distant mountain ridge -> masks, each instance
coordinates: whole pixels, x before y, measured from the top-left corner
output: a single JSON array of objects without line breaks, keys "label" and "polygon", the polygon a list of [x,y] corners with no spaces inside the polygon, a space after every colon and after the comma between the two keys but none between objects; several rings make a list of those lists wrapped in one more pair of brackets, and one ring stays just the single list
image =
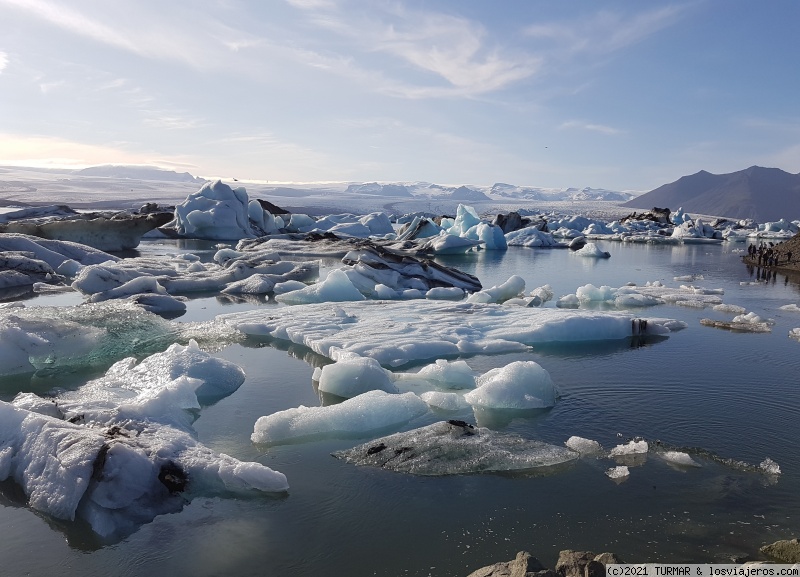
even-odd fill
[{"label": "distant mountain ridge", "polygon": [[78,176],[104,177],[178,182],[192,182],[201,184],[207,180],[192,175],[187,172],[180,173],[155,167],[145,166],[121,165],[101,165],[73,171]]},{"label": "distant mountain ridge", "polygon": [[791,174],[780,169],[752,166],[741,171],[718,175],[702,170],[694,174],[682,177],[674,182],[666,184],[633,199],[623,205],[627,207],[649,209],[654,207],[675,209],[682,208],[687,212],[741,219],[752,219],[758,222],[778,221],[782,218],[789,220],[800,219],[800,174]]}]

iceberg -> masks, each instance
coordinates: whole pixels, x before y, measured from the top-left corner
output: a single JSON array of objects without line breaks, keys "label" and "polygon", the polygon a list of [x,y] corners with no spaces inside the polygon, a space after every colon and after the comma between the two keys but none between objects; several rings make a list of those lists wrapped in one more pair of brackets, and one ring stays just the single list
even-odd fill
[{"label": "iceberg", "polygon": [[455,303],[422,300],[418,301],[365,301],[361,303],[321,303],[274,309],[245,311],[221,315],[216,319],[248,335],[286,340],[302,345],[323,356],[335,360],[341,351],[376,359],[383,366],[394,367],[417,361],[472,353],[493,354],[528,350],[526,346],[538,343],[618,340],[641,335],[667,335],[686,326],[683,322],[661,318],[639,319],[625,313],[541,308],[506,307],[501,305],[473,303]]},{"label": "iceberg", "polygon": [[[245,188],[239,187],[234,189],[219,180],[205,183],[199,190],[187,196],[185,200],[175,208],[173,220],[161,229],[174,230],[176,234],[182,237],[215,240],[236,240],[258,236],[255,232],[266,233],[260,227],[265,226],[264,215],[257,213],[261,206],[252,206]],[[271,220],[270,230],[274,230],[274,220]],[[251,214],[255,217],[256,221],[251,223]],[[259,228],[254,230],[253,223]]]},{"label": "iceberg", "polygon": [[349,438],[369,435],[375,432],[396,429],[410,421],[427,413],[429,408],[426,403],[413,393],[393,394],[377,390],[373,390],[354,397],[336,405],[313,407],[302,406],[281,411],[261,417],[256,421],[251,439],[255,443],[272,445],[328,438]]},{"label": "iceberg", "polygon": [[348,450],[335,452],[334,456],[349,463],[361,466],[371,466],[399,472],[428,476],[514,471],[542,471],[574,461],[580,455],[565,447],[561,447],[534,440],[529,440],[513,434],[495,432],[485,428],[474,427],[462,421],[451,420],[439,422],[406,432],[398,433],[371,441]]},{"label": "iceberg", "polygon": [[205,354],[194,342],[187,346],[175,345],[138,363],[132,357],[118,362],[101,377],[74,391],[59,394],[51,404],[30,394],[21,395],[11,404],[0,401],[0,480],[13,479],[27,495],[30,507],[59,519],[72,520],[79,518],[89,523],[95,533],[107,539],[120,539],[160,514],[178,511],[194,495],[233,491],[284,492],[289,488],[284,475],[256,462],[242,462],[224,454],[215,453],[195,440],[191,428],[192,412],[201,407],[201,400],[215,400],[231,393],[244,381],[244,374],[237,365]]}]

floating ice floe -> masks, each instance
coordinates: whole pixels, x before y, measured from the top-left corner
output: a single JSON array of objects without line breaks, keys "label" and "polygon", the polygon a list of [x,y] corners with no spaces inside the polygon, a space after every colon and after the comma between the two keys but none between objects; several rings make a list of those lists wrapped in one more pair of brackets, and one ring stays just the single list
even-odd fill
[{"label": "floating ice floe", "polygon": [[800,340],[800,328],[792,328],[789,332],[789,337],[795,339]]},{"label": "floating ice floe", "polygon": [[488,429],[475,427],[462,421],[442,421],[427,426],[377,439],[348,450],[335,452],[334,456],[354,465],[380,467],[388,470],[419,475],[432,476],[509,471],[545,470],[574,461],[579,455],[570,449],[520,437],[512,434],[495,432]]},{"label": "floating ice floe", "polygon": [[564,295],[558,299],[556,306],[562,308],[577,308],[583,305],[596,305],[600,304],[604,307],[622,309],[652,306],[666,303],[681,306],[689,306],[697,308],[721,304],[721,299],[720,295],[725,293],[722,289],[712,289],[683,285],[678,288],[665,287],[661,282],[657,281],[640,286],[627,286],[616,288],[605,285],[599,287],[589,284],[579,287],[574,295]]},{"label": "floating ice floe", "polygon": [[752,312],[744,314],[740,314],[734,317],[731,322],[704,318],[700,320],[701,325],[726,329],[739,332],[751,332],[760,333],[771,332],[774,321],[770,319],[764,319],[755,313]]},{"label": "floating ice floe", "polygon": [[385,366],[398,366],[415,361],[470,353],[492,354],[526,350],[528,345],[545,342],[563,342],[617,340],[639,335],[667,335],[686,326],[683,322],[661,318],[639,319],[623,313],[591,311],[578,311],[542,308],[505,307],[501,305],[466,303],[446,303],[425,301],[365,301],[361,303],[324,303],[274,309],[249,311],[220,315],[217,319],[248,335],[267,337],[290,341],[307,347],[319,354],[335,360],[341,350],[373,358]]},{"label": "floating ice floe", "polygon": [[236,334],[227,324],[209,323],[201,325],[175,325],[127,301],[109,301],[104,303],[88,304],[71,307],[31,307],[0,309],[0,374],[13,374],[67,367],[77,367],[104,364],[128,355],[151,352],[190,335],[216,342],[234,338]]},{"label": "floating ice floe", "polygon": [[[142,277],[153,278],[168,294],[177,295],[206,291],[241,293],[254,285],[243,285],[242,281],[259,274],[258,282],[270,281],[274,284],[291,280],[309,281],[318,277],[319,261],[306,261],[300,262],[282,261],[276,253],[267,251],[244,253],[227,250],[218,255],[218,262],[202,263],[185,255],[161,258],[138,257],[83,267],[71,286],[96,301],[122,297],[129,298],[134,294],[131,289],[139,285],[134,284],[125,289],[120,287]],[[152,286],[151,281],[146,281],[145,286]]]},{"label": "floating ice floe", "polygon": [[256,462],[244,462],[212,451],[194,439],[189,410],[200,409],[201,399],[215,400],[233,392],[245,378],[240,368],[232,363],[211,357],[192,343],[186,347],[175,345],[138,363],[132,357],[116,363],[102,378],[91,381],[77,390],[57,396],[52,404],[43,400],[37,404],[30,394],[18,397],[19,406],[0,402],[0,480],[13,479],[27,495],[29,506],[61,520],[84,519],[96,533],[110,540],[123,537],[158,515],[179,510],[192,496],[232,491],[284,492],[289,488],[284,475]]},{"label": "floating ice floe", "polygon": [[428,412],[428,405],[414,393],[392,394],[377,389],[359,395],[335,405],[315,407],[302,406],[277,412],[260,418],[256,421],[251,439],[254,443],[277,444],[326,438],[346,438],[364,436],[376,432],[394,429]]},{"label": "floating ice floe", "polygon": [[535,227],[527,227],[506,234],[505,237],[508,246],[517,246],[541,248],[565,248],[567,245],[556,240],[552,233],[542,231]]},{"label": "floating ice floe", "polygon": [[800,312],[800,308],[797,304],[791,303],[793,304],[791,304],[784,305],[778,308],[781,310],[792,312]]}]

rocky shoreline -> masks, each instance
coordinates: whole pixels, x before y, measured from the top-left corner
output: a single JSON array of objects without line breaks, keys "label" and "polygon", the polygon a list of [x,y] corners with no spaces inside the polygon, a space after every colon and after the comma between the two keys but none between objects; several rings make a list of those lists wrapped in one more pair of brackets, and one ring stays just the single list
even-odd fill
[{"label": "rocky shoreline", "polygon": [[749,266],[755,267],[769,271],[800,273],[800,232],[789,239],[770,246],[778,264],[766,265],[763,261],[759,262],[757,254],[752,255],[748,254],[742,257],[742,261]]},{"label": "rocky shoreline", "polygon": [[[600,577],[606,576],[606,564],[624,564],[616,554],[608,552],[599,554],[589,551],[578,551],[566,549],[560,552],[558,561],[553,569],[546,568],[538,559],[526,551],[519,551],[514,560],[496,563],[473,571],[467,577]],[[772,562],[784,564],[800,563],[800,540],[795,539],[783,540],[764,546],[758,550],[771,561],[750,561],[744,564],[759,564]]]}]

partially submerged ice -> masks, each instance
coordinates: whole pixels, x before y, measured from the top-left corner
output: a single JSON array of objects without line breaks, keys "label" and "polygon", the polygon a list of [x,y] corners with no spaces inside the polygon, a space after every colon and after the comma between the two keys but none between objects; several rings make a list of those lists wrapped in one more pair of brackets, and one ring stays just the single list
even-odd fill
[{"label": "partially submerged ice", "polygon": [[389,470],[418,475],[432,476],[511,471],[545,471],[550,468],[568,463],[578,458],[579,454],[569,449],[534,440],[525,439],[517,435],[472,426],[462,421],[451,420],[439,422],[410,431],[398,433],[362,444],[351,449],[334,453],[335,457],[357,465],[378,467]]},{"label": "partially submerged ice", "polygon": [[161,350],[173,342],[195,338],[216,343],[235,339],[240,336],[225,323],[173,324],[129,301],[112,301],[100,303],[90,303],[69,307],[17,307],[0,309],[0,374],[4,375],[106,364],[132,354],[144,354]]},{"label": "partially submerged ice", "polygon": [[177,511],[194,495],[246,491],[281,493],[289,488],[284,475],[256,462],[241,462],[227,455],[216,453],[197,441],[190,426],[192,410],[200,409],[201,399],[217,399],[233,392],[245,378],[242,370],[232,363],[209,356],[193,343],[187,346],[175,345],[138,363],[133,358],[117,362],[102,378],[90,382],[77,390],[59,395],[49,401],[30,394],[21,394],[13,404],[0,402],[0,480],[13,479],[27,495],[29,507],[63,520],[84,519],[97,534],[107,539],[119,539],[160,514]]},{"label": "partially submerged ice", "polygon": [[376,359],[383,366],[394,367],[417,361],[467,354],[493,354],[528,350],[528,346],[536,343],[618,340],[640,335],[666,335],[687,325],[668,319],[640,319],[624,313],[594,311],[530,308],[474,303],[447,303],[426,300],[422,301],[366,301],[359,303],[322,303],[266,310],[257,310],[221,315],[217,318],[247,335],[285,340],[304,346],[325,357],[335,360],[342,351]]},{"label": "partially submerged ice", "polygon": [[557,394],[555,386],[548,372],[536,362],[530,361],[515,361],[504,367],[491,370],[477,379],[477,388],[466,394],[464,400],[474,407],[489,409],[514,409],[521,410],[547,408],[555,405]]}]

